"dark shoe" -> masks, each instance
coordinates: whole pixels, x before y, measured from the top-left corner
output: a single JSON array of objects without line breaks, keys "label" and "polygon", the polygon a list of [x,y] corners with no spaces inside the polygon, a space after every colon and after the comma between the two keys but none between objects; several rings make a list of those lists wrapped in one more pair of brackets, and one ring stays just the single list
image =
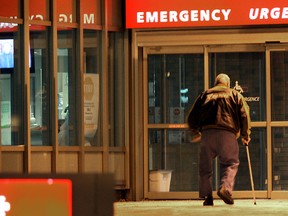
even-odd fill
[{"label": "dark shoe", "polygon": [[223,186],[221,189],[220,187],[217,193],[217,194],[225,203],[230,205],[234,204],[234,201],[231,195],[228,190],[226,190]]},{"label": "dark shoe", "polygon": [[203,206],[213,206],[214,205],[213,200],[213,196],[207,196],[205,199],[204,203],[203,201]]}]

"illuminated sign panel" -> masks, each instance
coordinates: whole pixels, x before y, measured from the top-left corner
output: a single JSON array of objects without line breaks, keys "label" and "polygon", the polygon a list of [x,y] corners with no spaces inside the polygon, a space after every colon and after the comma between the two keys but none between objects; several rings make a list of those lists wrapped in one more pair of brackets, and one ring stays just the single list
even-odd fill
[{"label": "illuminated sign panel", "polygon": [[[97,10],[95,0],[81,0],[82,13],[81,14],[84,25],[87,28],[95,26],[97,23],[97,16],[96,12]],[[46,1],[31,0],[30,4],[29,13],[29,20],[48,20],[46,9],[47,10]],[[72,16],[72,1],[57,1],[57,16],[58,22],[67,23],[73,23]],[[6,17],[14,19],[19,18],[17,17],[18,11],[18,5],[15,0],[11,0],[10,4],[5,5],[5,7],[0,7],[0,17]],[[6,23],[0,22],[0,32],[6,31],[10,32],[9,31],[17,29],[17,24],[11,23]],[[31,29],[38,29],[34,25]]]},{"label": "illuminated sign panel", "polygon": [[72,181],[69,179],[0,179],[0,215],[7,215],[5,216],[13,215],[48,216],[72,216]]},{"label": "illuminated sign panel", "polygon": [[126,0],[126,28],[157,28],[209,26],[229,26],[252,25],[283,24],[288,24],[288,0],[277,0],[273,1],[269,0],[255,0],[251,1],[245,0],[240,1],[230,0],[231,1],[223,0]]}]

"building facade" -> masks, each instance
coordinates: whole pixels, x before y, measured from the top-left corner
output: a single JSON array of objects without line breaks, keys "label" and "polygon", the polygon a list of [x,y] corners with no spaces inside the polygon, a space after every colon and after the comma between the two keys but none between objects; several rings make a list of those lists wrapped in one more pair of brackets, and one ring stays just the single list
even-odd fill
[{"label": "building facade", "polygon": [[127,34],[123,28],[123,2],[95,0],[81,1],[70,0],[66,1],[23,1],[14,0],[7,2],[2,2],[0,11],[1,95],[1,128],[0,173],[115,173],[116,189],[129,188],[129,172],[127,124],[129,111],[124,109],[128,106],[128,55]]},{"label": "building facade", "polygon": [[[286,132],[287,128],[286,107],[287,52],[287,33],[288,15],[287,2],[281,1],[272,2],[268,1],[239,2],[215,1],[156,1],[138,1],[126,0],[126,28],[132,30],[132,72],[135,85],[132,97],[134,114],[133,121],[135,125],[131,132],[133,146],[138,159],[133,163],[137,168],[135,173],[131,170],[131,175],[137,179],[132,184],[136,192],[136,199],[146,198],[151,199],[168,199],[198,198],[198,182],[199,144],[191,143],[186,117],[193,102],[200,93],[213,85],[216,75],[222,72],[227,73],[231,79],[231,86],[241,91],[250,107],[252,123],[252,139],[249,146],[255,187],[257,197],[266,198],[287,197],[287,163],[286,156],[287,143]],[[237,198],[247,198],[252,196],[247,157],[245,149],[239,140],[240,154],[240,165],[236,180],[233,196]],[[217,159],[214,164],[213,187],[216,192],[219,186],[219,164]],[[160,182],[164,183],[171,177],[170,188],[155,187],[155,172],[158,172]],[[134,161],[131,155],[130,162]]]},{"label": "building facade", "polygon": [[[188,5],[171,0],[169,5],[162,0],[155,1],[87,0],[53,1],[13,0],[0,9],[1,99],[1,126],[0,171],[4,173],[115,173],[115,189],[125,191],[131,200],[152,199],[198,199],[198,165],[199,144],[191,143],[186,117],[193,102],[200,92],[212,86],[217,73],[224,72],[230,76],[233,87],[241,90],[250,107],[252,122],[252,140],[249,144],[256,195],[260,198],[270,198],[287,197],[287,141],[288,118],[286,104],[286,87],[288,68],[288,8],[287,2],[254,1],[250,4],[243,2],[236,6],[220,1],[214,4],[208,0],[195,7],[192,0]],[[251,198],[251,186],[245,148],[240,144],[240,165],[233,196],[237,198]],[[217,159],[214,165],[213,184],[216,191],[219,185],[219,165]]]}]

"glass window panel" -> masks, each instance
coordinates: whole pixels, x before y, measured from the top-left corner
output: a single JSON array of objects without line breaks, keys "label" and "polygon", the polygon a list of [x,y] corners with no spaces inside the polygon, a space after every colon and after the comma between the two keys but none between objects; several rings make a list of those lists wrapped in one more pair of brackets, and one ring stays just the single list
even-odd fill
[{"label": "glass window panel", "polygon": [[[19,17],[18,14],[18,0],[8,0],[10,1],[1,2],[0,13],[0,17],[15,17],[15,18]],[[1,27],[0,29],[2,28],[2,24],[4,24],[5,23],[0,23]]]},{"label": "glass window panel", "polygon": [[274,121],[287,121],[288,119],[288,106],[288,94],[285,93],[288,91],[287,85],[288,81],[288,51],[274,52],[276,51],[272,52],[271,53],[271,101],[272,111],[271,113],[273,122]]},{"label": "glass window panel", "polygon": [[1,144],[4,145],[11,145],[12,143],[12,135],[11,124],[12,119],[11,106],[11,74],[2,74],[2,69],[0,69],[1,72],[0,77],[1,98]]},{"label": "glass window panel", "polygon": [[30,115],[31,137],[31,145],[51,145],[50,139],[51,135],[49,134],[50,122],[51,118],[50,105],[50,87],[52,86],[50,83],[50,66],[48,57],[47,40],[47,32],[46,27],[40,26],[31,26],[31,29],[38,29],[38,31],[30,31],[30,92]]},{"label": "glass window panel", "polygon": [[194,101],[204,88],[204,54],[154,54],[148,56],[148,84],[149,122],[150,124],[155,123],[177,123],[181,124],[185,123],[186,116]]},{"label": "glass window panel", "polygon": [[288,170],[287,166],[288,162],[288,127],[283,127],[285,128],[272,128],[272,151],[273,157],[272,161],[273,167],[272,166],[273,174],[273,190],[279,191],[280,190],[288,190],[288,174],[287,170]]},{"label": "glass window panel", "polygon": [[49,11],[47,9],[47,3],[48,1],[30,0],[29,1],[29,16],[31,20],[49,20]]},{"label": "glass window panel", "polygon": [[1,32],[0,35],[0,87],[1,91],[0,95],[1,99],[1,145],[23,145],[24,143],[23,131],[24,129],[23,119],[24,115],[24,88],[23,83],[19,82],[24,79],[23,69],[19,69],[21,68],[19,59],[20,53],[19,35],[17,31],[11,32]]},{"label": "glass window panel", "polygon": [[85,30],[84,33],[84,127],[85,145],[92,146],[101,146],[100,137],[100,132],[101,128],[99,127],[100,123],[99,107],[100,99],[100,55],[101,48],[100,43],[100,32],[93,30]]},{"label": "glass window panel", "polygon": [[[198,191],[199,169],[199,158],[200,144],[191,144],[190,139],[191,135],[189,130],[181,130],[149,129],[149,171],[158,170],[172,170],[172,176],[171,180],[170,191]],[[262,128],[254,128],[252,130],[253,136],[249,146],[250,157],[251,161],[254,180],[254,185],[256,190],[263,190],[267,189],[267,170],[266,143],[266,129]],[[241,144],[239,139],[239,154],[240,164],[235,183],[235,190],[250,190],[251,188],[247,156],[245,147]],[[214,163],[214,170],[212,182],[213,182],[213,189],[216,190],[219,188],[220,172],[220,168],[217,159]]]},{"label": "glass window panel", "polygon": [[215,78],[217,74],[223,72],[229,75],[231,79],[231,88],[236,87],[241,88],[243,96],[244,96],[250,108],[251,117],[252,121],[262,121],[266,120],[266,93],[265,83],[266,79],[265,72],[265,52],[234,52],[232,53],[209,53],[209,60],[210,82],[211,80],[210,86],[214,85]]},{"label": "glass window panel", "polygon": [[58,31],[58,125],[60,125],[60,130],[58,134],[58,141],[59,145],[78,145],[76,141],[76,137],[78,133],[76,131],[76,90],[76,59],[75,36],[76,32],[73,28],[72,30],[62,31]]},{"label": "glass window panel", "polygon": [[149,171],[160,170],[172,170],[170,189],[170,191],[198,191],[198,186],[199,176],[198,172],[199,156],[200,145],[191,143],[190,140],[191,135],[190,131],[186,129],[179,130],[153,129],[149,129]]},{"label": "glass window panel", "polygon": [[124,47],[124,35],[120,32],[116,33],[109,32],[109,64],[110,84],[109,93],[110,101],[113,101],[113,106],[109,106],[109,112],[110,116],[109,121],[111,126],[110,139],[111,139],[110,146],[124,146],[125,142],[125,84],[126,86],[124,67],[125,62]]},{"label": "glass window panel", "polygon": [[[252,170],[255,190],[267,190],[267,142],[266,135],[267,137],[266,128],[252,128],[251,133],[252,134],[250,143],[249,144],[249,151]],[[240,163],[238,171],[236,178],[234,190],[251,190],[251,186],[249,169],[247,156],[246,147],[242,143],[239,138],[239,157]],[[214,188],[217,189],[219,188]]]}]

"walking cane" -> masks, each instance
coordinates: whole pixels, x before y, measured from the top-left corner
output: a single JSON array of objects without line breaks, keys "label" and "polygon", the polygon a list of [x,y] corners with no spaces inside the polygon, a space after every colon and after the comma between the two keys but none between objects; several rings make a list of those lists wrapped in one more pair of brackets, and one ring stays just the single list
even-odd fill
[{"label": "walking cane", "polygon": [[245,144],[246,148],[247,155],[248,161],[248,163],[250,175],[251,186],[253,195],[254,205],[256,205],[256,201],[254,188],[254,184],[252,171],[250,157],[249,151],[248,144]]}]

